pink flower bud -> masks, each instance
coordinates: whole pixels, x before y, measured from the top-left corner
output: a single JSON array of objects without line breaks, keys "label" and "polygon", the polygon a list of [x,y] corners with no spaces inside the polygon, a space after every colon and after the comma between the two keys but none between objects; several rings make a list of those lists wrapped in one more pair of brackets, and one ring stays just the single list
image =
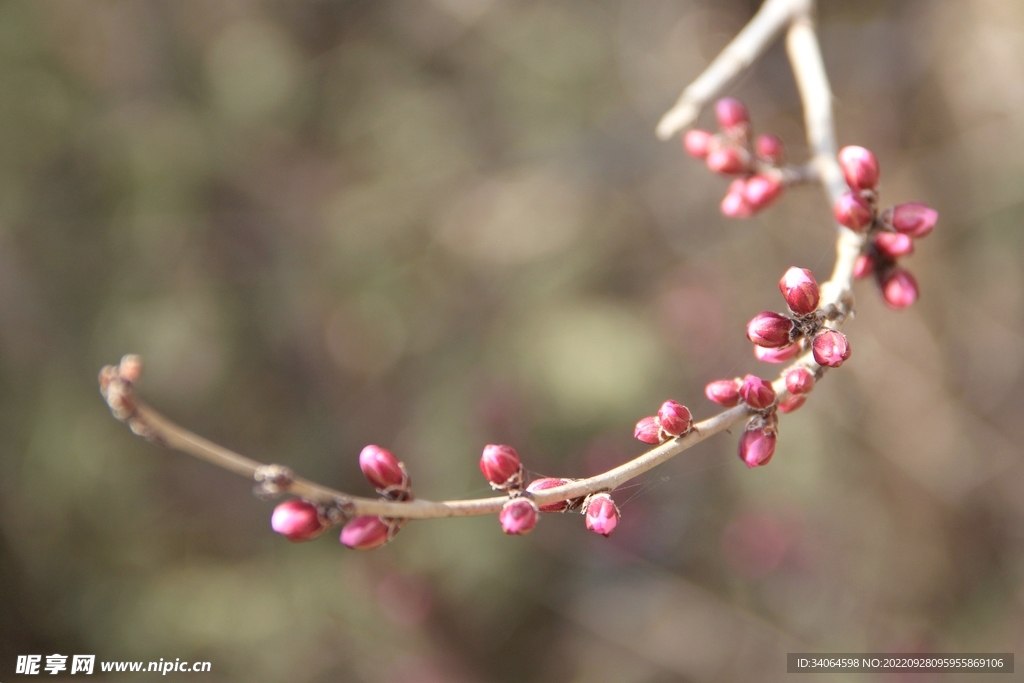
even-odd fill
[{"label": "pink flower bud", "polygon": [[792,344],[778,348],[766,348],[754,344],[754,354],[757,359],[763,362],[779,364],[794,357],[800,352],[800,344]]},{"label": "pink flower bud", "polygon": [[636,425],[634,434],[635,438],[645,443],[652,444],[658,444],[662,442],[661,435],[661,427],[656,417],[651,416],[641,419]]},{"label": "pink flower bud", "polygon": [[485,446],[479,463],[481,471],[494,489],[507,489],[517,487],[522,480],[522,468],[520,459],[515,449],[511,446],[490,444]]},{"label": "pink flower bud", "polygon": [[779,176],[758,174],[747,179],[744,188],[744,197],[755,211],[765,208],[781,195],[784,189],[784,184]]},{"label": "pink flower bud", "polygon": [[358,550],[370,550],[381,546],[388,542],[390,529],[388,524],[379,517],[373,516],[359,516],[346,523],[341,532],[340,539],[341,543],[350,548]]},{"label": "pink flower bud", "polygon": [[766,465],[771,459],[774,453],[777,438],[774,430],[763,428],[745,430],[739,441],[738,452],[740,459],[750,468]]},{"label": "pink flower bud", "polygon": [[776,393],[770,382],[755,376],[747,374],[744,378],[739,391],[741,397],[746,404],[756,409],[763,409],[772,405],[775,401],[776,397]]},{"label": "pink flower bud", "polygon": [[880,284],[884,300],[891,308],[898,309],[906,308],[913,304],[918,298],[918,286],[914,277],[907,271],[900,269],[893,269]]},{"label": "pink flower bud", "polygon": [[786,413],[790,413],[795,411],[801,407],[806,401],[806,395],[791,395],[781,402],[779,404],[777,408],[779,412]]},{"label": "pink flower bud", "polygon": [[777,348],[789,345],[791,342],[790,333],[795,325],[789,317],[770,311],[764,311],[756,316],[748,323],[747,332],[748,339],[760,346],[768,348]]},{"label": "pink flower bud", "polygon": [[615,530],[620,514],[618,509],[608,493],[597,493],[588,497],[585,503],[584,511],[586,528],[607,537]]},{"label": "pink flower bud", "polygon": [[728,175],[739,173],[745,170],[747,165],[745,161],[744,156],[737,148],[730,146],[724,146],[709,152],[706,158],[706,164],[709,169],[717,173]]},{"label": "pink flower bud", "polygon": [[773,134],[762,134],[756,139],[755,148],[758,156],[774,165],[778,166],[784,161],[786,156],[784,143],[781,138]]},{"label": "pink flower bud", "polygon": [[680,404],[673,400],[668,400],[663,403],[658,412],[657,417],[663,430],[668,434],[672,436],[679,436],[685,433],[689,430],[692,417],[691,413],[687,407]]},{"label": "pink flower bud", "polygon": [[785,373],[784,380],[788,391],[792,394],[797,395],[809,393],[814,388],[815,380],[813,375],[807,368],[801,367],[796,367],[789,370]]},{"label": "pink flower bud", "polygon": [[878,232],[874,238],[874,243],[879,252],[888,256],[895,258],[913,253],[913,241],[910,236],[902,233],[886,232]]},{"label": "pink flower bud", "polygon": [[538,508],[533,502],[525,498],[514,498],[505,503],[499,515],[499,521],[505,534],[513,535],[523,535],[535,528],[538,518]]},{"label": "pink flower bud", "polygon": [[706,385],[705,394],[708,399],[717,404],[727,407],[732,407],[738,405],[740,398],[739,389],[740,383],[738,379],[725,379],[713,381]]},{"label": "pink flower bud", "polygon": [[746,182],[742,179],[736,179],[733,183],[729,191],[722,200],[720,204],[720,211],[724,216],[732,218],[748,218],[755,214],[755,208],[747,201],[744,195],[743,190]]},{"label": "pink flower bud", "polygon": [[870,256],[865,254],[858,257],[855,263],[853,271],[853,277],[856,279],[862,279],[874,273],[875,265],[874,259]]},{"label": "pink flower bud", "polygon": [[921,238],[927,236],[933,229],[938,219],[938,212],[924,204],[916,202],[897,205],[893,210],[891,221],[893,226],[898,232],[903,233],[915,238]]},{"label": "pink flower bud", "polygon": [[817,308],[820,296],[818,284],[810,270],[792,267],[785,272],[779,282],[779,288],[791,310],[798,315],[804,315],[812,312]]},{"label": "pink flower bud", "polygon": [[[527,491],[532,493],[564,485],[569,482],[567,480],[555,478],[543,478],[532,481],[527,487]],[[539,510],[545,512],[559,512],[565,510],[569,505],[569,501],[564,500],[539,506]]]},{"label": "pink flower bud", "polygon": [[851,355],[850,345],[843,334],[835,330],[824,330],[814,337],[812,344],[813,357],[818,364],[830,367],[840,367]]},{"label": "pink flower bud", "polygon": [[306,541],[316,537],[323,531],[325,527],[315,506],[299,499],[291,499],[281,503],[275,507],[272,515],[271,524],[273,530],[294,542]]},{"label": "pink flower bud", "polygon": [[874,215],[872,208],[866,201],[852,193],[846,193],[837,200],[834,206],[834,215],[838,223],[850,229],[858,232],[863,230],[872,223]]},{"label": "pink flower bud", "polygon": [[683,146],[686,152],[695,157],[702,159],[706,158],[709,152],[713,137],[712,133],[703,130],[693,129],[686,132],[683,138]]},{"label": "pink flower bud", "polygon": [[391,452],[375,445],[369,445],[363,448],[359,456],[359,465],[364,475],[371,484],[380,491],[391,488],[405,488],[408,482],[405,474],[398,461]]},{"label": "pink flower bud", "polygon": [[848,146],[839,151],[838,159],[848,185],[851,189],[856,191],[873,189],[877,186],[879,177],[879,165],[873,153],[863,147],[855,146]]},{"label": "pink flower bud", "polygon": [[724,130],[729,130],[749,123],[749,114],[744,104],[737,99],[728,97],[716,101],[715,108],[716,117],[720,126]]}]

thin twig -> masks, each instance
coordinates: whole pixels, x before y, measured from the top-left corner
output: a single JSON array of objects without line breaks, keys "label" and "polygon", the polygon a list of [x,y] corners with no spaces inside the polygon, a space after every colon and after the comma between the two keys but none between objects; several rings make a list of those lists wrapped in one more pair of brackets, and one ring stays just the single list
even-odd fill
[{"label": "thin twig", "polygon": [[693,124],[702,109],[734,79],[754,62],[797,14],[809,12],[813,0],[766,0],[752,19],[722,51],[696,80],[685,89],[675,105],[660,120],[656,128],[656,134],[663,141]]},{"label": "thin twig", "polygon": [[[268,471],[280,472],[286,468],[260,463],[209,441],[176,424],[135,397],[133,384],[116,375],[116,368],[109,366],[104,371],[108,379],[104,392],[114,414],[127,422],[136,433],[154,442],[191,455],[251,479],[258,480]],[[508,499],[507,495],[476,499],[434,502],[420,499],[407,502],[397,502],[353,496],[289,474],[275,481],[276,492],[287,492],[305,499],[341,508],[347,515],[373,515],[385,517],[415,519],[481,515],[499,512]],[[688,434],[660,445],[624,464],[598,475],[532,494],[533,499],[540,505],[581,497],[600,491],[610,491],[749,416],[750,412],[746,406],[737,406],[696,424]],[[122,405],[130,406],[129,410],[118,413]]]},{"label": "thin twig", "polygon": [[[838,163],[831,90],[814,26],[812,8],[806,8],[795,14],[787,32],[786,47],[803,106],[807,139],[812,153],[811,161],[826,192],[831,207],[848,189]],[[831,278],[821,286],[821,305],[846,303],[847,307],[852,307],[851,291],[854,265],[863,248],[866,237],[837,224],[838,233],[836,243],[837,257]]]}]

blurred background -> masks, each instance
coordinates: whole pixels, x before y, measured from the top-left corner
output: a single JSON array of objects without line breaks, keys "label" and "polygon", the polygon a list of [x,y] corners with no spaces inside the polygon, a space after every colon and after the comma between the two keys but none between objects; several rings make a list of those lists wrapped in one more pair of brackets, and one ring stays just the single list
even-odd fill
[{"label": "blurred background", "polygon": [[[270,510],[241,478],[135,438],[109,415],[94,380],[100,367],[134,351],[147,363],[141,395],[177,421],[233,449],[355,494],[369,495],[356,456],[367,442],[393,449],[408,465],[419,496],[436,499],[487,495],[476,461],[484,443],[512,443],[534,475],[584,476],[618,464],[644,450],[631,436],[634,423],[671,396],[704,418],[716,411],[702,392],[710,379],[778,370],[755,361],[743,327],[754,313],[783,306],[775,282],[793,264],[827,278],[834,256],[830,212],[820,187],[793,188],[774,208],[748,221],[725,220],[716,209],[727,183],[652,134],[658,117],[755,11],[758,2],[429,0],[326,2],[56,0],[0,3],[0,675],[13,676],[17,654],[96,654],[99,660],[207,660],[213,667],[203,680],[404,682],[575,681],[622,683],[781,680],[787,652],[1012,652],[1024,642],[1024,377],[1024,4],[1010,0],[821,2],[821,38],[835,93],[839,142],[870,146],[882,163],[882,205],[920,199],[940,209],[940,225],[906,262],[921,283],[921,300],[904,313],[887,310],[871,281],[858,283],[851,361],[823,381],[803,410],[784,418],[771,466],[749,471],[735,456],[736,434],[717,436],[615,494],[623,524],[609,540],[587,532],[579,515],[547,515],[528,538],[505,537],[493,517],[408,524],[389,547],[364,555],[339,546],[336,531],[294,546],[269,529]],[[778,44],[729,91],[748,102],[756,130],[782,134],[796,162],[806,159],[799,102],[783,51]]]}]

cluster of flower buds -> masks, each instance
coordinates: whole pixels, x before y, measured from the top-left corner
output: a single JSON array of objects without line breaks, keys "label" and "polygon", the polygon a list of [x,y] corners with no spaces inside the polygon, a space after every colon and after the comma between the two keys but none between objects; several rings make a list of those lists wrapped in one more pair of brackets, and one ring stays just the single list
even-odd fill
[{"label": "cluster of flower buds", "polygon": [[716,134],[704,130],[692,129],[683,136],[683,148],[693,156],[704,160],[710,170],[724,175],[735,176],[720,206],[721,212],[726,216],[734,218],[747,218],[767,207],[783,193],[786,183],[786,176],[782,169],[786,154],[783,141],[777,135],[763,134],[758,136],[751,147],[750,116],[744,104],[733,98],[723,98],[716,103],[715,110],[720,132]]},{"label": "cluster of flower buds", "polygon": [[855,265],[854,276],[859,279],[874,274],[885,301],[891,308],[900,309],[910,306],[918,298],[918,286],[913,276],[898,265],[898,259],[913,252],[913,240],[924,237],[931,233],[938,219],[937,211],[921,203],[910,202],[880,211],[878,207],[878,195],[879,165],[874,155],[864,147],[848,146],[839,151],[839,162],[850,190],[839,198],[834,207],[834,214],[838,222],[851,230],[868,233],[869,237],[865,253],[861,255]]},{"label": "cluster of flower buds", "polygon": [[[539,512],[562,512],[583,507],[583,513],[588,515],[585,501],[578,499],[557,501],[538,506],[532,499],[531,494],[568,484],[569,480],[557,478],[539,478],[529,483],[523,492],[523,467],[518,453],[512,446],[491,444],[484,448],[479,464],[482,473],[494,489],[508,492],[510,496],[497,517],[504,533],[511,535],[524,535],[533,530],[539,519]],[[594,507],[592,514],[597,515],[602,521],[592,523],[590,516],[585,519],[587,528],[607,536],[614,528],[618,518],[618,511],[612,503],[615,518],[608,522],[609,513],[602,506]],[[602,493],[610,503],[610,496]]]},{"label": "cluster of flower buds", "polygon": [[818,309],[820,295],[818,286],[810,270],[792,267],[780,278],[779,287],[790,310],[790,315],[769,311],[761,312],[748,323],[747,336],[755,345],[755,354],[759,359],[769,362],[781,362],[796,355],[804,342],[809,340],[815,361],[822,366],[839,367],[850,355],[850,346],[844,335],[838,331],[824,327],[824,323],[832,316],[838,315],[838,311],[823,312]]},{"label": "cluster of flower buds", "polygon": [[687,407],[680,404],[673,400],[667,400],[662,404],[656,415],[643,418],[636,425],[634,435],[636,439],[649,444],[660,444],[672,438],[676,438],[687,434],[693,429],[691,413]]}]

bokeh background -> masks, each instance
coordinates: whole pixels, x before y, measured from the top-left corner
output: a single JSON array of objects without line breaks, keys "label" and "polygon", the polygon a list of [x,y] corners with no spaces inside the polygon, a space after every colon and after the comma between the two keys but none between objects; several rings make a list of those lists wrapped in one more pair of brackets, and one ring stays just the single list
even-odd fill
[{"label": "bokeh background", "polygon": [[[858,283],[851,360],[823,382],[803,409],[785,419],[771,466],[748,471],[735,456],[736,434],[717,436],[616,494],[624,520],[609,541],[586,532],[578,515],[548,515],[528,538],[506,538],[493,518],[410,523],[390,546],[367,555],[345,550],[332,534],[295,546],[269,531],[270,507],[236,476],[141,441],[111,418],[95,387],[98,368],[134,351],[147,362],[142,396],[178,421],[230,447],[353,493],[370,494],[355,459],[366,442],[390,447],[404,459],[422,498],[486,495],[476,463],[484,443],[512,443],[533,473],[582,477],[639,454],[631,426],[670,396],[709,416],[702,388],[709,379],[776,370],[753,359],[743,325],[757,311],[782,306],[775,282],[790,264],[830,272],[834,237],[825,196],[818,187],[794,188],[771,210],[749,221],[729,221],[716,212],[726,182],[651,133],[659,116],[755,10],[756,2],[420,0],[330,2],[43,0],[0,4],[0,673],[12,678],[17,654],[96,654],[99,660],[208,660],[214,671],[195,680],[396,682],[577,681],[620,683],[781,680],[787,651],[1020,651],[1024,638],[1024,377],[1024,5],[1010,0],[821,2],[821,37],[833,85],[840,144],[866,144],[881,158],[883,203],[922,200],[940,209],[940,225],[907,262],[921,284],[921,301],[905,313],[886,310],[871,282]],[[797,162],[805,158],[799,101],[779,44],[729,91],[749,103],[757,130],[781,133]]]}]

